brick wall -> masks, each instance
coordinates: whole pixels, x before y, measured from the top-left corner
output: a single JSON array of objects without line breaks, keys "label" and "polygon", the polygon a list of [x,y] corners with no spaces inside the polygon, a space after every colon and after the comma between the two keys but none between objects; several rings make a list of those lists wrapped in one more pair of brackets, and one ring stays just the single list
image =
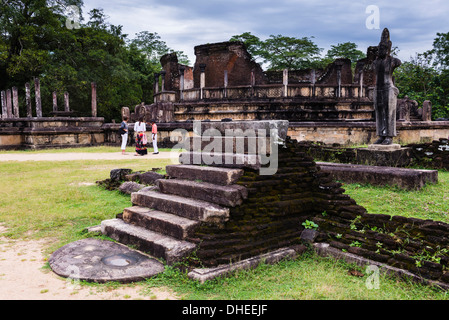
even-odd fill
[{"label": "brick wall", "polygon": [[223,225],[203,225],[190,240],[200,246],[196,253],[203,266],[213,266],[243,259],[279,248],[302,244],[301,234],[305,229],[302,223],[307,220],[312,221],[317,225],[314,242],[327,242],[334,248],[411,272],[423,278],[442,283],[449,283],[449,274],[447,270],[449,262],[449,224],[437,221],[369,213],[346,194],[341,184],[333,181],[328,174],[320,171],[311,156],[307,154],[310,150],[307,144],[297,142],[287,138],[286,148],[279,149],[279,168],[276,174],[271,176],[260,176],[258,172],[246,169],[244,174],[238,183],[248,188],[249,195],[242,205],[231,209],[230,220]]},{"label": "brick wall", "polygon": [[259,175],[257,171],[246,169],[244,174],[238,183],[248,188],[249,193],[248,198],[242,205],[231,209],[230,220],[221,226],[211,225],[203,225],[189,241],[199,244],[197,255],[204,265],[209,266],[235,261],[283,247],[301,244],[300,235],[304,228],[301,224],[306,220],[319,215],[324,211],[335,211],[353,215],[365,212],[364,208],[359,206],[347,195],[343,194],[344,190],[329,178],[328,174],[320,172],[310,156],[306,155],[302,146],[292,141],[288,140],[285,148],[279,150],[279,168],[275,175],[265,176]]}]

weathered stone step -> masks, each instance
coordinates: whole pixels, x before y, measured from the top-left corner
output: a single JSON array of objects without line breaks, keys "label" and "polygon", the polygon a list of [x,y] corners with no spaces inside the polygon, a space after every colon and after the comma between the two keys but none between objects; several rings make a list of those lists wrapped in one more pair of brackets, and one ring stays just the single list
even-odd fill
[{"label": "weathered stone step", "polygon": [[167,194],[155,191],[140,191],[131,194],[131,200],[134,206],[135,205],[146,207],[165,212],[170,213],[186,218],[198,221],[219,222],[227,221],[229,217],[229,209],[212,203],[201,200],[187,198],[175,195]]},{"label": "weathered stone step", "polygon": [[155,257],[164,259],[168,264],[172,264],[181,260],[192,252],[196,246],[189,242],[175,239],[147,229],[127,223],[120,219],[102,220],[101,227],[102,233],[119,242],[126,245],[134,245],[138,250],[146,252]]},{"label": "weathered stone step", "polygon": [[231,185],[223,186],[207,182],[178,179],[165,179],[163,180],[158,180],[157,184],[159,191],[167,194],[171,194],[202,200],[220,205],[231,207],[234,207],[241,204],[248,195],[247,189],[245,187],[237,185]]},{"label": "weathered stone step", "polygon": [[195,227],[199,225],[199,222],[168,213],[156,210],[153,210],[146,207],[134,206],[133,207],[125,208],[123,212],[122,218],[125,222],[142,227],[146,229],[161,233],[177,239],[182,240],[193,233],[195,229]]},{"label": "weathered stone step", "polygon": [[166,171],[167,175],[171,177],[190,180],[200,180],[206,182],[223,185],[227,185],[234,184],[244,173],[242,169],[223,168],[215,167],[192,165],[166,165]]},{"label": "weathered stone step", "polygon": [[271,147],[270,142],[270,137],[250,135],[248,136],[202,136],[187,137],[180,145],[180,146],[189,151],[199,151],[207,149],[214,149],[214,152],[232,153],[251,154],[270,154]]},{"label": "weathered stone step", "polygon": [[187,152],[189,151],[180,153],[179,158],[179,163],[187,165],[206,165],[219,167],[232,168],[240,168],[238,169],[248,168],[256,170],[260,169],[262,165],[261,158],[259,154],[246,154],[224,153],[218,153],[213,151],[209,152],[205,151],[199,152]]}]

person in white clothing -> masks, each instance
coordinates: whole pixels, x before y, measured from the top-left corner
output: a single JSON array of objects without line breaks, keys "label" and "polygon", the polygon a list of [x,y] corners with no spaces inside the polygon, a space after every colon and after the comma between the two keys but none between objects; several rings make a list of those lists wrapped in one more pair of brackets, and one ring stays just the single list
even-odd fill
[{"label": "person in white clothing", "polygon": [[135,123],[134,127],[136,146],[136,156],[142,156],[147,154],[146,141],[146,125],[142,118],[140,120]]},{"label": "person in white clothing", "polygon": [[126,147],[128,139],[128,117],[124,116],[123,120],[121,124],[120,131],[121,129],[121,136],[122,140],[121,147],[122,154],[125,155]]},{"label": "person in white clothing", "polygon": [[151,123],[152,129],[152,142],[154,151],[153,154],[158,154],[157,139],[157,126],[154,119],[153,121],[152,119]]}]

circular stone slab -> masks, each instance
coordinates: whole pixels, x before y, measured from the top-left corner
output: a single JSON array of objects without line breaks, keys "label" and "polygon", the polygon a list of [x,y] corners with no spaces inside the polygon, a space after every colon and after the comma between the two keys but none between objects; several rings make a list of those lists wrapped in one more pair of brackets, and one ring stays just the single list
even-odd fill
[{"label": "circular stone slab", "polygon": [[93,282],[103,283],[109,281],[117,281],[123,283],[138,281],[151,277],[164,271],[164,265],[160,262],[126,246],[110,241],[89,238],[73,242],[60,248],[52,254],[49,260],[49,264],[54,273],[60,276],[77,280],[83,280]]}]

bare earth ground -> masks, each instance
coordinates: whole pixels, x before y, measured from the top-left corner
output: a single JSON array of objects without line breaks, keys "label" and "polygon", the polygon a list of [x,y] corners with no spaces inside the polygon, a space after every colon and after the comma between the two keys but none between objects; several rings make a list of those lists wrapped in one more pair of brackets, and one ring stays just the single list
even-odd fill
[{"label": "bare earth ground", "polygon": [[[43,253],[47,243],[52,240],[32,240],[28,241],[12,240],[4,237],[0,237],[0,300],[134,300],[138,299],[151,300],[163,300],[167,299],[172,300],[177,299],[176,295],[167,289],[152,288],[150,293],[143,294],[143,287],[137,284],[133,284],[117,288],[100,286],[90,286],[82,285],[72,282],[53,273],[49,267],[45,268],[46,264],[46,259]],[[0,225],[0,235],[7,229]]]},{"label": "bare earth ground", "polygon": [[[52,272],[49,267],[45,268],[47,263],[44,251],[50,239],[32,240],[26,241],[9,239],[1,236],[7,229],[0,224],[0,300],[131,300],[138,299],[153,300],[178,299],[176,294],[167,289],[152,288],[150,293],[143,294],[141,285],[136,284],[117,288],[101,286],[93,286],[79,285],[59,276]],[[171,153],[165,152],[158,155],[150,154],[144,157],[134,157],[131,152],[124,156],[119,153],[57,153],[49,154],[43,153],[26,155],[22,154],[0,154],[0,161],[35,161],[98,160],[117,160],[129,158],[135,159],[162,158],[168,158]]]}]

